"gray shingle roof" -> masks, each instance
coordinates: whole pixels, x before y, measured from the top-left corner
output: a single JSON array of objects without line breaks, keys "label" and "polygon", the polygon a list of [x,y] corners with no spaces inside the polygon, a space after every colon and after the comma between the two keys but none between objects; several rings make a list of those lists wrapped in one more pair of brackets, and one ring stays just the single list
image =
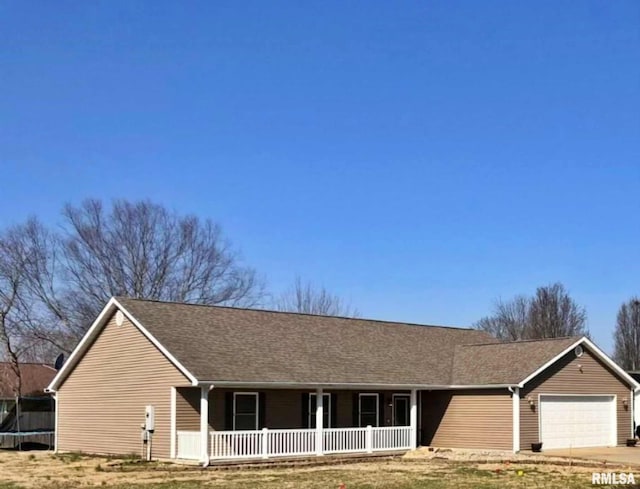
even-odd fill
[{"label": "gray shingle roof", "polygon": [[466,345],[456,346],[452,383],[456,385],[514,384],[519,383],[570,346],[578,341],[581,337],[567,337],[553,339],[518,341],[519,342]]},{"label": "gray shingle roof", "polygon": [[484,332],[471,329],[414,325],[401,323],[210,306],[204,306],[117,298],[119,302],[186,368],[200,381],[324,383],[450,385],[452,376],[455,346],[474,343],[497,341]]}]

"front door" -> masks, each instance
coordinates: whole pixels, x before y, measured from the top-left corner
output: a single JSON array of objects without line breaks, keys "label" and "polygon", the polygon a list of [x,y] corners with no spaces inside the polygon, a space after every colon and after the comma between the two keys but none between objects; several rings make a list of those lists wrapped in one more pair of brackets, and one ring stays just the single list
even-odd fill
[{"label": "front door", "polygon": [[409,426],[409,408],[410,400],[409,396],[405,395],[399,395],[395,394],[397,395],[393,395],[393,426]]}]

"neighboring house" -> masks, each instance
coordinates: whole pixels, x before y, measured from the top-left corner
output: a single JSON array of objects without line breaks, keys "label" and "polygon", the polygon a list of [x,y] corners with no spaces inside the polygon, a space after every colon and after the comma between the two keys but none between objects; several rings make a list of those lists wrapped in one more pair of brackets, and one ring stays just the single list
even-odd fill
[{"label": "neighboring house", "polygon": [[[20,363],[19,368],[22,387],[21,390],[21,397],[43,397],[45,388],[50,384],[56,374],[56,370],[50,366],[38,363]],[[14,406],[16,399],[18,380],[14,370],[9,362],[0,362],[0,424]]]},{"label": "neighboring house", "polygon": [[487,448],[520,451],[541,439],[545,448],[622,445],[631,434],[634,391],[640,385],[586,337],[502,343],[478,330],[255,310],[114,298],[110,301],[49,386],[57,400],[57,450],[117,454],[139,452],[146,405],[155,406],[154,456],[160,458],[226,459],[414,449],[418,444],[442,447]]},{"label": "neighboring house", "polygon": [[50,395],[45,394],[44,390],[53,379],[56,373],[55,369],[47,365],[36,363],[19,363],[21,387],[21,394],[18,406],[16,404],[18,378],[11,364],[7,362],[0,362],[0,448],[15,448],[19,446],[42,447],[51,446],[53,442],[54,416],[54,402]]}]

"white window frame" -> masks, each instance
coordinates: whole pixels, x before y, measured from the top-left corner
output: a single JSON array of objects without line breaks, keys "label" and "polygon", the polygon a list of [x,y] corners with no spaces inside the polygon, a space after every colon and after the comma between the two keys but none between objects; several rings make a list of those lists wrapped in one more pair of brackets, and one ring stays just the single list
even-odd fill
[{"label": "white window frame", "polygon": [[376,400],[375,407],[376,405],[376,423],[374,427],[379,427],[379,421],[379,393],[359,393],[358,402],[359,403],[358,410],[358,423],[359,427],[362,427],[362,397],[374,397]]},{"label": "white window frame", "polygon": [[237,396],[250,396],[254,397],[255,401],[255,430],[258,430],[259,422],[259,408],[260,410],[259,401],[259,392],[233,392],[233,430],[236,431],[236,400]]},{"label": "white window frame", "polygon": [[[323,415],[326,414],[327,416],[328,424],[325,426],[323,422],[323,428],[330,428],[332,420],[331,417],[331,393],[323,393]],[[315,416],[316,412],[315,410],[312,410],[312,398],[315,399],[317,393],[310,393],[308,401],[308,421],[307,425],[310,429],[312,424],[311,421],[313,416]]]},{"label": "white window frame", "polygon": [[397,398],[403,398],[406,400],[407,414],[407,422],[410,424],[402,425],[403,426],[410,426],[411,395],[409,394],[397,394],[393,393],[392,396],[392,426],[396,426],[396,420],[395,416],[396,412],[396,406],[395,402]]}]

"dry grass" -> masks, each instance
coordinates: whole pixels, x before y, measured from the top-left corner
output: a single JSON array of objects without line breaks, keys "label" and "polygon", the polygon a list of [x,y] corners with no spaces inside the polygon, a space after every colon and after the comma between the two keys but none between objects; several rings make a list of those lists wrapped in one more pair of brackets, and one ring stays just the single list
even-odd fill
[{"label": "dry grass", "polygon": [[[569,466],[560,462],[528,463],[524,460],[509,462],[491,462],[476,460],[457,460],[453,457],[439,456],[412,456],[401,459],[315,467],[220,470],[204,470],[199,467],[157,463],[147,464],[125,459],[113,459],[70,454],[58,456],[45,452],[20,453],[0,451],[0,489],[38,489],[43,488],[64,489],[82,487],[103,487],[109,489],[190,489],[203,488],[247,489],[252,488],[281,489],[305,488],[316,489],[338,488],[342,481],[348,489],[396,489],[513,488],[551,488],[574,489],[591,486],[591,472],[605,470],[598,464],[579,466]],[[608,470],[622,471],[624,469],[608,467]]]}]

